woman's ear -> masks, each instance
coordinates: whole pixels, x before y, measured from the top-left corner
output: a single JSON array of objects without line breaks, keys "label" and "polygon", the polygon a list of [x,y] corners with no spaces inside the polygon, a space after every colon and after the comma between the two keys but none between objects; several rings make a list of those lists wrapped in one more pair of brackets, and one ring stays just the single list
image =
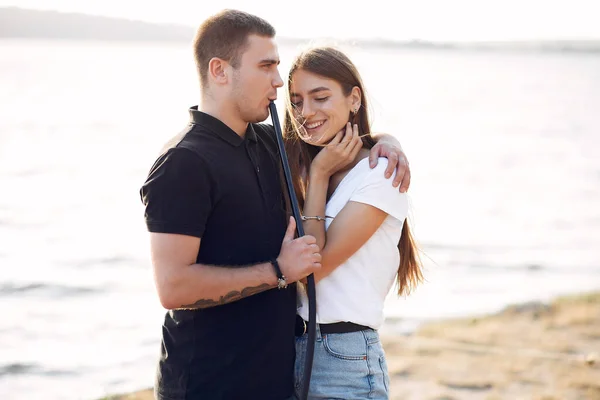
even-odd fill
[{"label": "woman's ear", "polygon": [[362,94],[360,89],[358,86],[354,86],[350,94],[351,107],[351,111],[355,114],[356,114],[362,105],[361,102],[361,96]]}]

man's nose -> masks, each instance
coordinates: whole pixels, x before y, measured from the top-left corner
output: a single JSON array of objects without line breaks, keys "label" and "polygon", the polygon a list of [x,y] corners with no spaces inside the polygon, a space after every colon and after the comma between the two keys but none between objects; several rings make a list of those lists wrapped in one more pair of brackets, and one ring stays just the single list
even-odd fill
[{"label": "man's nose", "polygon": [[284,83],[278,70],[277,70],[275,79],[274,79],[273,83],[272,83],[274,87],[278,88],[282,87]]}]

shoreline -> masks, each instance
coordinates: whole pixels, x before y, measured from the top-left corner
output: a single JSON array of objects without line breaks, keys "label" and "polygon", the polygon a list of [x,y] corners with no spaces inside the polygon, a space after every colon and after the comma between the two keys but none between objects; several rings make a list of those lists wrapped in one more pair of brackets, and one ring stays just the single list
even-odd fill
[{"label": "shoreline", "polygon": [[[512,305],[497,313],[487,315],[426,322],[409,334],[382,333],[381,337],[385,348],[390,378],[390,399],[421,400],[487,400],[524,398],[541,400],[600,399],[600,291],[558,297],[550,302],[530,302]],[[107,396],[102,400],[153,400],[152,388],[131,393]]]}]

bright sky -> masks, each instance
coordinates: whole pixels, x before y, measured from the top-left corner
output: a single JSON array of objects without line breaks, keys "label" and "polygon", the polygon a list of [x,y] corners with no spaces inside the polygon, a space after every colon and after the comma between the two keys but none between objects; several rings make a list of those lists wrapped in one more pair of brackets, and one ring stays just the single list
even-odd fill
[{"label": "bright sky", "polygon": [[345,38],[350,37],[378,37],[401,40],[412,39],[435,40],[525,40],[548,39],[600,39],[600,20],[595,0],[387,0],[338,1],[318,0],[290,1],[242,0],[219,1],[193,0],[176,0],[156,2],[132,0],[0,0],[0,6],[15,6],[25,8],[47,9],[119,17],[154,22],[176,23],[195,26],[205,17],[224,8],[235,8],[247,11],[263,17],[274,25],[280,36]]}]

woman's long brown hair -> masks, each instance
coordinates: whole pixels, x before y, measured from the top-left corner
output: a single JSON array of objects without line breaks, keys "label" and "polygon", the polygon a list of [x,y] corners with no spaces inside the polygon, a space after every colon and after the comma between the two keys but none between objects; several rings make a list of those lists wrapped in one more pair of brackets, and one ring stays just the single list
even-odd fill
[{"label": "woman's long brown hair", "polygon": [[[361,94],[361,104],[357,114],[349,114],[349,119],[353,124],[357,124],[363,141],[363,147],[371,149],[376,143],[371,134],[367,103],[363,82],[354,64],[343,52],[331,47],[318,47],[303,52],[293,61],[288,77],[288,87],[283,128],[283,133],[290,166],[294,189],[301,209],[303,208],[308,184],[307,179],[311,163],[320,149],[319,147],[310,145],[303,141],[300,136],[300,127],[294,116],[294,112],[290,97],[290,91],[293,74],[298,70],[303,70],[338,82],[341,86],[345,96],[349,96],[354,87],[359,87]],[[400,263],[397,276],[398,290],[398,295],[407,294],[417,286],[423,279],[420,260],[417,248],[406,219],[404,222],[398,247],[400,254]]]}]

